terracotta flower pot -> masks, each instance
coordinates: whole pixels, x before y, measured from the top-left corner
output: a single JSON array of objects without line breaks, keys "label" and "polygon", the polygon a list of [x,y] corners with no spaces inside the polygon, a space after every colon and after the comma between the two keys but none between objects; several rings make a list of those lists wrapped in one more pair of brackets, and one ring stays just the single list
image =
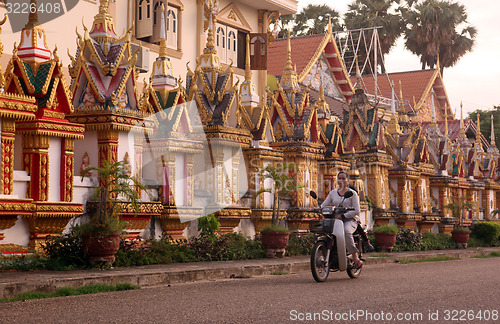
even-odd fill
[{"label": "terracotta flower pot", "polygon": [[272,257],[276,256],[279,257],[284,257],[285,249],[288,244],[289,237],[290,233],[288,232],[269,232],[265,231],[261,233],[261,240],[263,244],[266,249],[269,256]]},{"label": "terracotta flower pot", "polygon": [[469,240],[470,232],[453,232],[452,230],[452,238],[459,248],[467,248],[467,245]]},{"label": "terracotta flower pot", "polygon": [[390,233],[385,233],[375,232],[375,240],[377,248],[382,251],[386,251],[391,252],[396,242],[396,234]]},{"label": "terracotta flower pot", "polygon": [[104,262],[106,266],[111,266],[115,260],[115,253],[119,250],[120,238],[121,232],[114,232],[112,233],[87,233],[82,235],[82,241],[84,253],[89,256],[89,261],[91,265],[95,265],[100,262]]}]

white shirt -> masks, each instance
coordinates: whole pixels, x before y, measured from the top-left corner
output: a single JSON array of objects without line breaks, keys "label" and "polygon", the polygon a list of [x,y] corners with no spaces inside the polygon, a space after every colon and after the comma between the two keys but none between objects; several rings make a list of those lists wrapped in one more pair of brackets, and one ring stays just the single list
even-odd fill
[{"label": "white shirt", "polygon": [[347,191],[352,191],[353,195],[348,198],[344,198],[344,195],[340,195],[338,189],[335,189],[330,192],[324,201],[321,205],[322,208],[326,206],[334,206],[339,207],[354,208],[354,210],[347,211],[344,215],[345,219],[351,219],[359,221],[360,205],[359,201],[359,197],[356,191],[349,189]]}]

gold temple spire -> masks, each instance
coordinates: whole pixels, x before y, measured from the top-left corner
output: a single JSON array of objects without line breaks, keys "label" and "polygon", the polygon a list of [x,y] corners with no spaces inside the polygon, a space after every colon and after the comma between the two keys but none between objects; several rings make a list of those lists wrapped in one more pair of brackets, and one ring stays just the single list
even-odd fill
[{"label": "gold temple spire", "polygon": [[460,123],[459,138],[463,138],[462,139],[466,138],[464,127],[463,112],[463,105],[461,101],[460,106]]},{"label": "gold temple spire", "polygon": [[285,67],[285,71],[292,71],[293,67],[292,63],[291,50],[290,32],[288,29],[287,44],[287,58]]},{"label": "gold temple spire", "polygon": [[90,33],[91,35],[93,34],[96,36],[110,36],[117,37],[114,24],[113,18],[109,12],[109,0],[100,0],[99,12],[94,18],[92,30]]},{"label": "gold temple spire", "polygon": [[396,113],[395,104],[395,94],[394,85],[394,81],[391,81],[391,110],[391,114],[395,114]]},{"label": "gold temple spire", "polygon": [[490,136],[491,140],[490,142],[491,146],[496,146],[494,130],[494,118],[492,113],[491,118],[491,134]]},{"label": "gold temple spire", "polygon": [[[208,14],[207,18],[209,21],[207,39],[206,45],[201,56],[199,60],[200,64],[197,68],[199,67],[203,72],[211,72],[215,71],[220,72],[221,70],[220,58],[217,54],[214,41],[214,33],[213,31],[215,23],[216,15],[218,12],[217,5],[218,7],[218,2],[212,2],[214,1],[205,3],[205,9]],[[215,79],[213,85],[215,88]]]},{"label": "gold temple spire", "polygon": [[355,59],[356,67],[356,90],[359,89],[363,89],[363,82],[359,68],[358,60],[357,55]]},{"label": "gold temple spire", "polygon": [[246,53],[245,72],[245,81],[251,81],[252,74],[251,70],[250,57],[250,37],[248,33],[246,36]]},{"label": "gold temple spire", "polygon": [[298,84],[298,80],[296,70],[293,65],[291,55],[291,46],[290,33],[288,30],[287,45],[287,56],[286,65],[282,76],[280,82],[280,87],[284,89],[289,88],[297,90],[300,90],[300,86]]},{"label": "gold temple spire", "polygon": [[[0,64],[0,92],[2,92],[5,85],[5,79],[3,71]],[[0,20],[0,34],[2,30],[2,25],[5,24],[5,23],[7,19],[7,14],[5,14],[4,18],[1,22]],[[3,45],[0,40],[0,58],[3,54]]]},{"label": "gold temple spire", "polygon": [[404,104],[403,99],[402,84],[400,80],[399,80],[400,96],[400,110],[404,111]]},{"label": "gold temple spire", "polygon": [[[394,83],[392,80],[392,90],[391,111],[391,116],[389,122],[387,126],[387,132],[392,135],[397,134],[399,135],[403,133],[399,124],[399,118],[395,108],[395,98]],[[401,81],[400,84],[400,91],[402,91],[401,89]],[[402,101],[402,92],[401,93],[401,103]]]},{"label": "gold temple spire", "polygon": [[448,107],[446,103],[445,110],[445,130],[444,137],[447,138],[448,136],[448,115],[447,113]]},{"label": "gold temple spire", "polygon": [[[33,28],[39,25],[38,15],[38,11],[36,10],[35,9],[32,13],[30,9],[29,15],[29,19],[28,22],[25,26],[25,29],[28,29]],[[31,0],[30,3],[30,8],[34,5],[35,8],[38,8],[37,1],[35,0]]]},{"label": "gold temple spire", "polygon": [[163,3],[161,5],[161,20],[160,25],[161,23],[160,30],[160,40],[159,57],[166,58],[167,58],[167,44],[165,28],[165,7]]},{"label": "gold temple spire", "polygon": [[476,136],[476,143],[480,143],[481,140],[480,136],[481,138],[480,121],[480,115],[481,114],[477,113],[477,123],[476,127],[477,125]]}]

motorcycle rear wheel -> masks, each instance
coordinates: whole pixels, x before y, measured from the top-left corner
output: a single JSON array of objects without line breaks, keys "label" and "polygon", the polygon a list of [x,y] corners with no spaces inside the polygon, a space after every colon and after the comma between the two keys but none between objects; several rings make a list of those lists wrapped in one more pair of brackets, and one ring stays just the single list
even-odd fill
[{"label": "motorcycle rear wheel", "polygon": [[356,269],[356,268],[352,259],[352,257],[350,254],[348,257],[348,266],[346,270],[347,273],[349,277],[354,279],[359,277],[361,273],[362,268]]},{"label": "motorcycle rear wheel", "polygon": [[327,258],[327,254],[328,250],[325,242],[319,240],[313,247],[311,254],[311,258],[310,262],[312,275],[317,282],[324,282],[327,278],[329,274],[329,266]]}]

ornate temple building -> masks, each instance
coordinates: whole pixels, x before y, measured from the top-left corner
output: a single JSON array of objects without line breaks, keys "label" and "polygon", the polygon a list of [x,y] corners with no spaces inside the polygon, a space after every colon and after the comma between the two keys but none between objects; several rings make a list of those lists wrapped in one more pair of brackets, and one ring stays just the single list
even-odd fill
[{"label": "ornate temple building", "polygon": [[[196,234],[196,218],[212,213],[220,220],[222,232],[239,231],[252,237],[271,221],[273,204],[272,193],[255,194],[262,189],[272,189],[274,183],[262,176],[261,170],[268,165],[294,164],[293,175],[302,187],[283,199],[280,216],[292,231],[305,233],[317,202],[307,194],[314,189],[322,199],[336,186],[336,174],[346,169],[361,196],[362,222],[368,225],[391,223],[422,231],[449,232],[454,224],[449,210],[442,208],[454,197],[464,196],[475,206],[466,214],[467,222],[498,218],[493,212],[500,207],[499,150],[495,146],[492,121],[492,140],[487,142],[477,121],[455,119],[439,69],[396,73],[377,79],[381,94],[375,104],[373,76],[348,75],[330,26],[324,35],[279,39],[271,27],[279,16],[297,11],[297,1],[138,0],[134,1],[99,1],[84,1],[53,22],[39,25],[37,13],[27,14],[24,30],[11,34],[4,19],[2,41],[14,47],[1,58],[6,70],[0,69],[0,131],[1,137],[0,252],[14,245],[37,249],[47,235],[62,233],[94,208],[90,192],[99,185],[95,176],[80,178],[80,170],[106,162],[124,161],[130,173],[140,179],[155,193],[151,197],[143,193],[138,216],[124,200],[120,217],[128,222],[129,236],[185,238]],[[68,24],[71,34],[51,35],[56,20]],[[57,48],[69,53],[60,58]]]}]

